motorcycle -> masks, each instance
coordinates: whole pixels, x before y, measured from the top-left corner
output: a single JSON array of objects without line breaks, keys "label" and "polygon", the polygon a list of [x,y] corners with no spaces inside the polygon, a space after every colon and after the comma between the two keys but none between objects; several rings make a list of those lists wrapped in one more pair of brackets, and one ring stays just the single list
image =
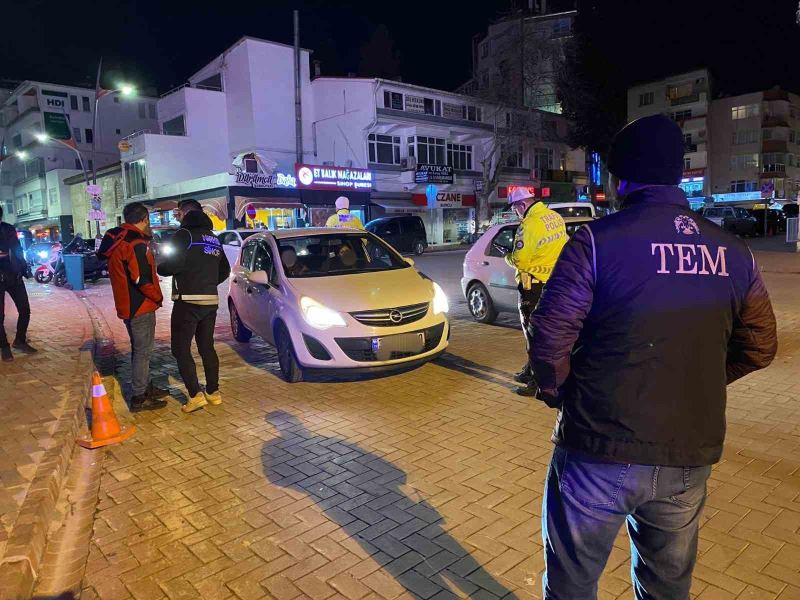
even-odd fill
[{"label": "motorcycle", "polygon": [[51,282],[54,278],[58,267],[61,261],[62,248],[61,244],[54,244],[49,251],[42,250],[38,254],[39,264],[34,273],[34,277],[35,281],[41,284],[46,284]]}]

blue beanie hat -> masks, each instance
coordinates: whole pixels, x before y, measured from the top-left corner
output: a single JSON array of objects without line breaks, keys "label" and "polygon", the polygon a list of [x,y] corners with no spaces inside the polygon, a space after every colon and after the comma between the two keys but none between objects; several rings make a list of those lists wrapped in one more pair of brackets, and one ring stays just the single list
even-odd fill
[{"label": "blue beanie hat", "polygon": [[683,173],[684,142],[682,130],[676,123],[664,115],[660,114],[640,118],[629,123],[618,132],[612,141],[608,157],[608,171],[622,180],[645,184],[677,185],[681,180]]}]

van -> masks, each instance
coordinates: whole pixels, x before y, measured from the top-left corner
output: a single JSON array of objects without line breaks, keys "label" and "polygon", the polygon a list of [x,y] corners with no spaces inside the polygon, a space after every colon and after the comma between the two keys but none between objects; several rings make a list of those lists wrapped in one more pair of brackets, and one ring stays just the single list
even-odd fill
[{"label": "van", "polygon": [[401,253],[421,255],[428,246],[426,228],[420,216],[410,215],[398,215],[378,218],[369,222],[365,225],[366,230],[381,238]]}]

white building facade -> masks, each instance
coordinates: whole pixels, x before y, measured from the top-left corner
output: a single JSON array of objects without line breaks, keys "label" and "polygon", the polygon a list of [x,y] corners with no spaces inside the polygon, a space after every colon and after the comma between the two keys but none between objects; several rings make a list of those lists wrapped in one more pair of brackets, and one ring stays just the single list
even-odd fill
[{"label": "white building facade", "polygon": [[[243,226],[276,228],[323,224],[333,212],[337,196],[347,195],[353,211],[365,221],[388,214],[417,213],[425,220],[430,244],[455,243],[474,229],[479,196],[490,196],[500,208],[505,205],[508,185],[534,185],[535,166],[549,171],[583,170],[583,154],[551,139],[522,147],[512,164],[498,164],[499,132],[511,124],[511,116],[472,97],[383,79],[310,77],[308,50],[301,50],[299,79],[300,129],[296,128],[294,48],[246,36],[190,78],[188,84],[165,95],[158,102],[159,132],[134,135],[125,140],[121,157],[126,202],[142,201],[154,208],[153,226],[173,227],[172,210],[182,197],[200,200],[218,229]],[[554,132],[567,129],[562,117],[547,113]],[[497,166],[503,172],[489,191],[483,184]],[[568,182],[568,199],[575,198],[575,187]]]},{"label": "white building facade", "polygon": [[[157,121],[155,99],[144,97],[128,98],[112,95],[101,99],[96,132],[93,128],[94,90],[77,87],[31,81],[24,81],[8,94],[0,107],[0,137],[4,140],[5,148],[2,153],[8,156],[2,163],[0,175],[0,197],[7,219],[20,230],[28,230],[34,238],[56,240],[70,238],[74,229],[70,194],[64,179],[83,172],[77,152],[83,157],[84,166],[90,174],[95,164],[99,167],[119,161],[117,145],[122,138],[138,130],[152,128]],[[75,150],[53,141],[42,144],[34,136],[44,132],[52,138],[59,138],[74,145]],[[92,160],[92,141],[96,145],[96,154]]]}]

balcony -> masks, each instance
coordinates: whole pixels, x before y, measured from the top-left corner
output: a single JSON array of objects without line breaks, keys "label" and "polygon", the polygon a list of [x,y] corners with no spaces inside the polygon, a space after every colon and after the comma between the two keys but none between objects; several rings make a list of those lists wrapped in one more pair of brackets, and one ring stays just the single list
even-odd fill
[{"label": "balcony", "polygon": [[762,128],[777,127],[789,127],[788,117],[783,115],[770,115],[768,114],[763,116],[762,123]]},{"label": "balcony", "polygon": [[572,171],[553,169],[550,169],[541,171],[541,180],[548,182],[560,182],[582,184],[587,177],[586,173],[578,171]]},{"label": "balcony", "polygon": [[671,107],[700,102],[702,98],[704,102],[707,95],[696,92],[695,93],[685,96],[670,99],[670,105]]},{"label": "balcony", "polygon": [[760,174],[760,178],[785,177],[786,171],[785,164],[777,163],[773,163],[769,164],[764,164]]},{"label": "balcony", "polygon": [[37,113],[41,112],[39,106],[32,106],[25,110],[9,121],[5,126],[9,128],[23,119],[30,114]]},{"label": "balcony", "polygon": [[788,152],[788,142],[785,140],[779,140],[767,140],[762,142],[762,152],[766,153],[779,152],[783,153]]}]

